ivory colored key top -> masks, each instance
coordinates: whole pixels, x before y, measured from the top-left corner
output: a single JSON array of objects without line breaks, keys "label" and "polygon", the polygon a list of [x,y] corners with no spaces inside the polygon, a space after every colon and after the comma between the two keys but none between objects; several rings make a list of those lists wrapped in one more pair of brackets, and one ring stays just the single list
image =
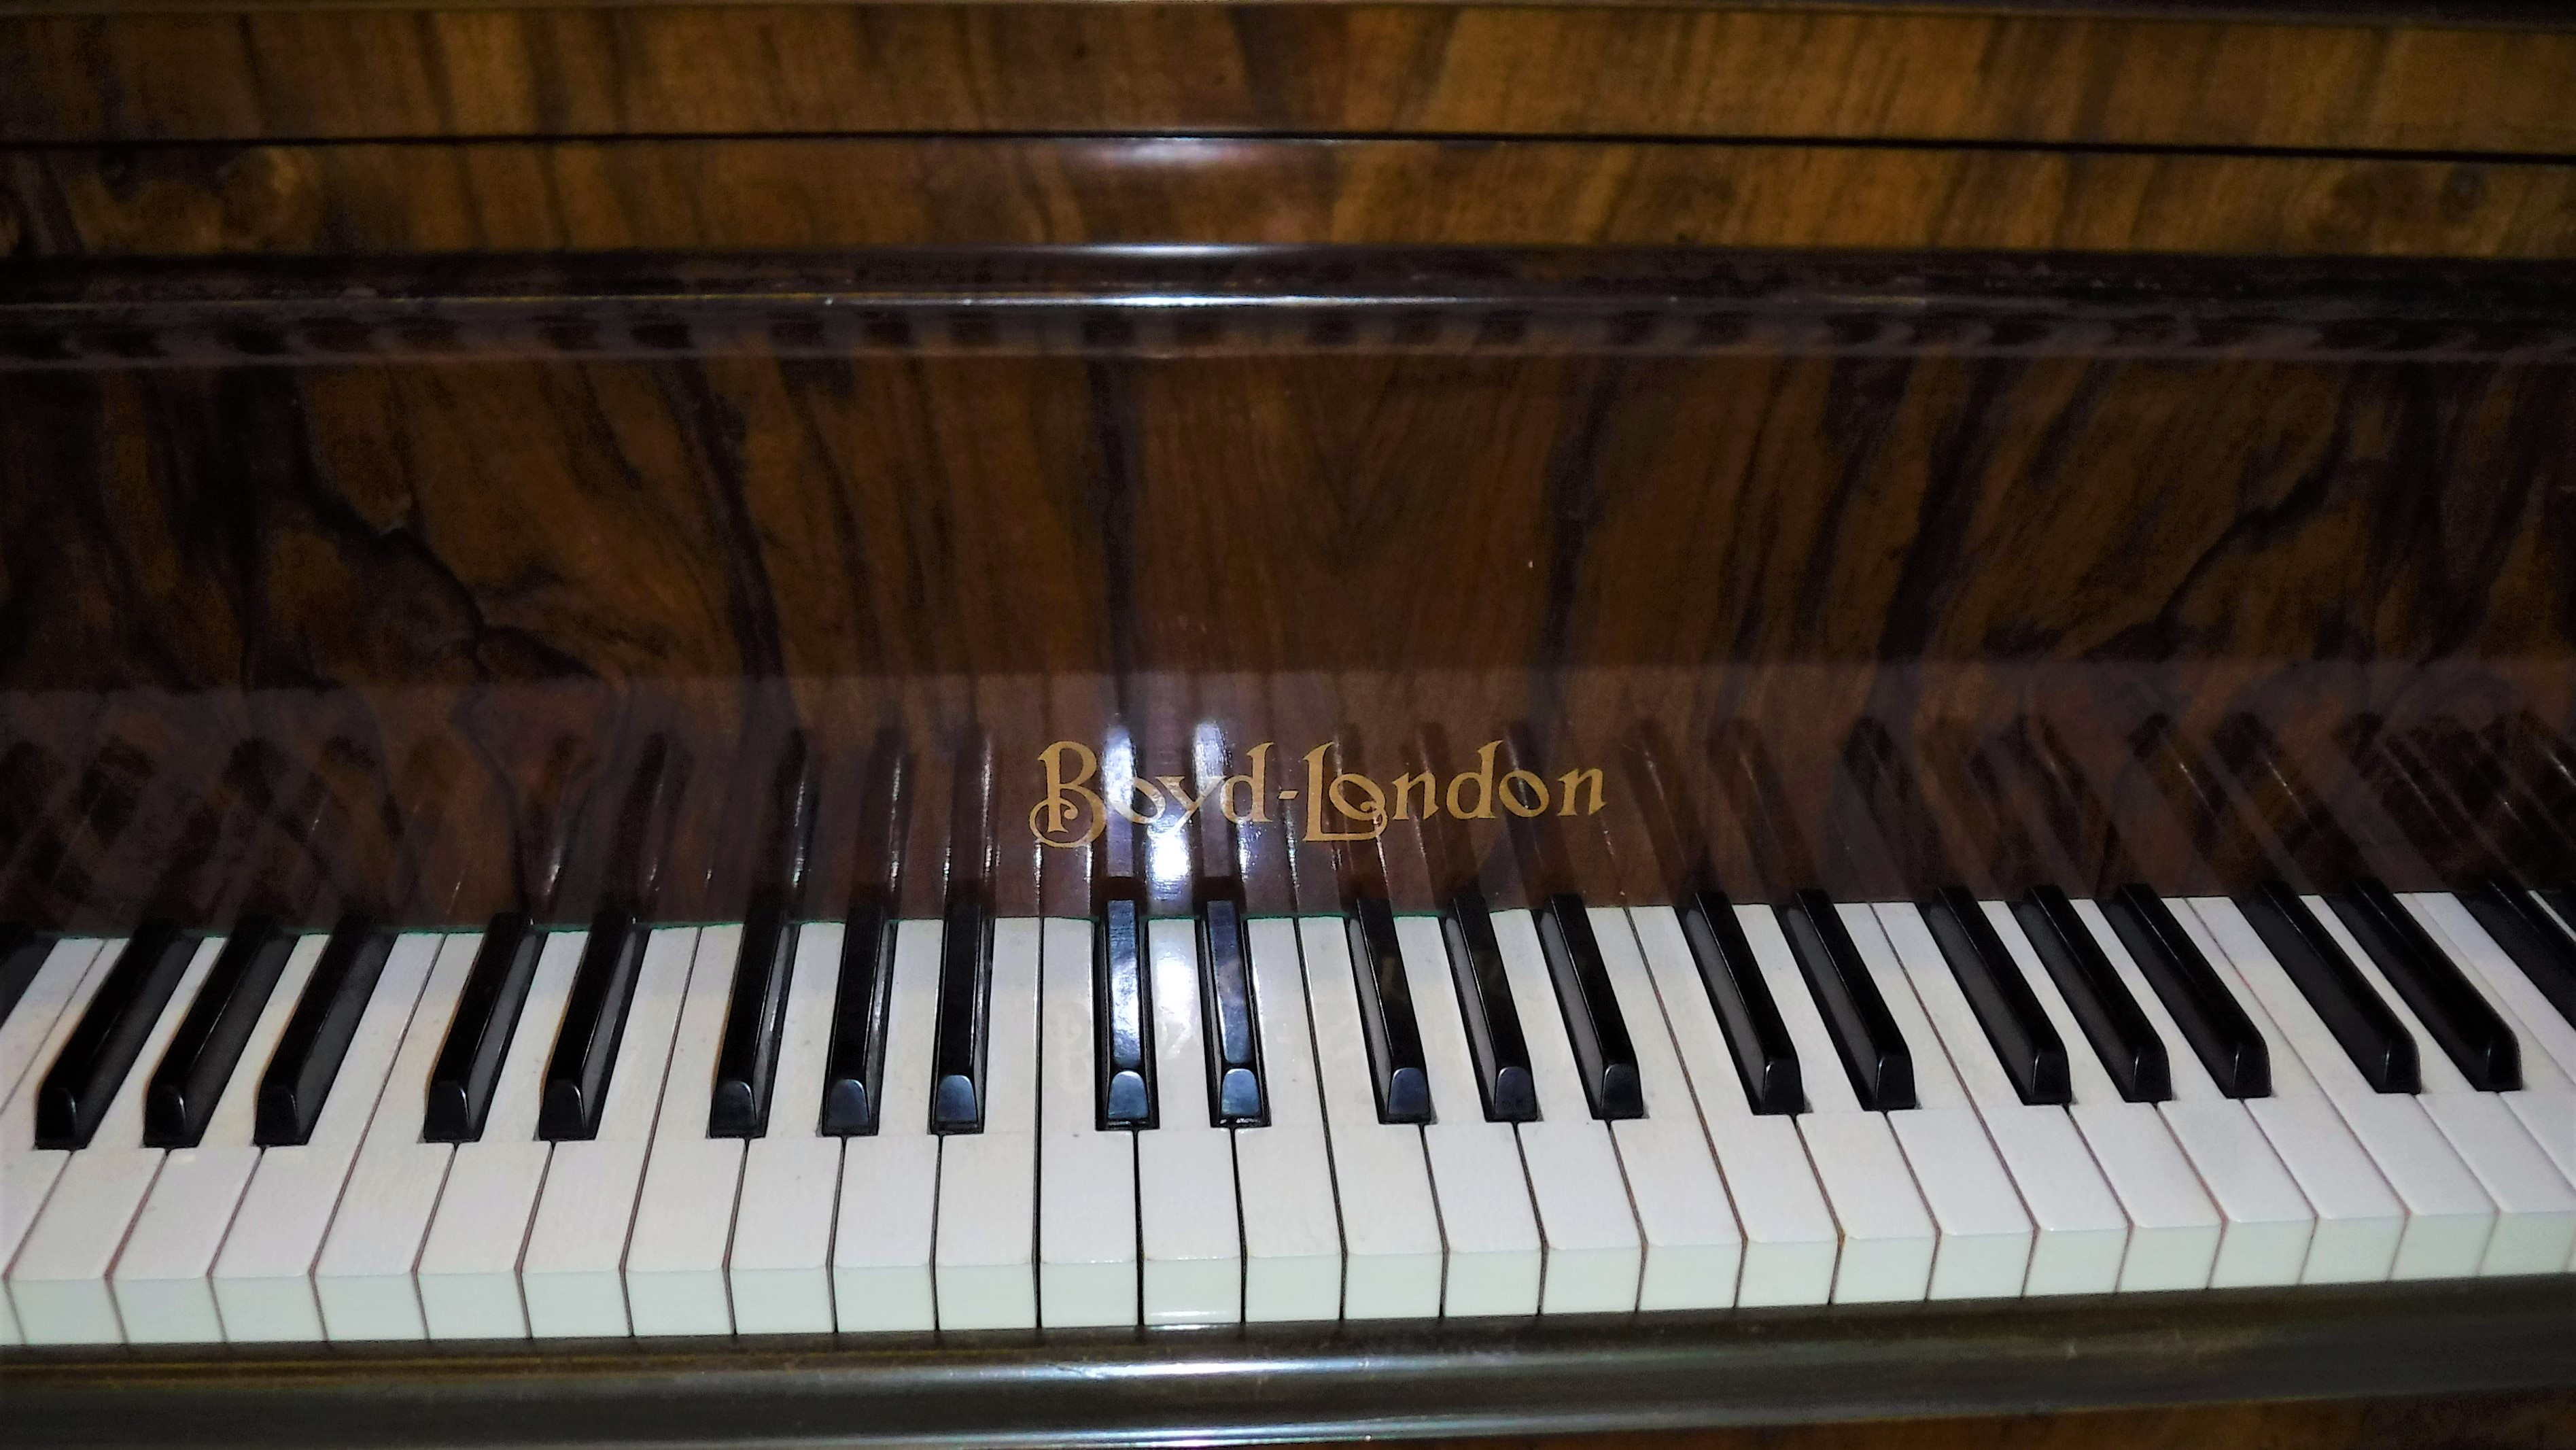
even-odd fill
[{"label": "ivory colored key top", "polygon": [[[100,940],[68,939],[55,943],[0,1030],[0,1273],[4,1273],[60,1173],[68,1151],[33,1149],[33,1095],[37,1064],[50,1061],[75,1027],[88,1000],[106,971]],[[0,1346],[24,1342],[7,1293],[0,1289]]]},{"label": "ivory colored key top", "polygon": [[742,1137],[709,1135],[708,1097],[721,1051],[743,946],[743,927],[727,924],[700,930],[651,1138],[623,1268],[626,1305],[636,1336],[722,1335],[734,1331],[724,1271],[743,1159]]},{"label": "ivory colored key top", "polygon": [[[2515,968],[2473,917],[2458,907],[2456,900],[2436,893],[2401,897],[2406,908],[2425,924],[2434,939],[2464,967],[2464,975],[2489,1001],[2518,1039],[2524,1086],[2499,1095],[2565,1179],[2576,1184],[2576,1081],[2563,1069],[2525,1017],[2496,985],[2497,973],[2511,973]],[[2547,1004],[2535,1004],[2543,1012]]]},{"label": "ivory colored key top", "polygon": [[[1040,1323],[1046,1327],[1133,1325],[1139,1321],[1139,1270],[1134,1133],[1123,1128],[1103,1129],[1095,1052],[1101,1037],[1094,1020],[1094,922],[1056,917],[1043,923],[1040,1000],[1040,1066],[1037,1295]],[[1132,1081],[1142,1083],[1141,1061]]]},{"label": "ivory colored key top", "polygon": [[886,1020],[881,1097],[875,1133],[845,1138],[832,1253],[833,1297],[837,1327],[844,1332],[935,1329],[937,1321],[931,1272],[940,1143],[930,1132],[930,1091],[940,983],[942,922],[908,919],[897,924]]},{"label": "ivory colored key top", "polygon": [[1443,1273],[1443,1242],[1419,1128],[1407,1122],[1381,1122],[1372,1066],[1367,1055],[1345,923],[1335,916],[1309,916],[1297,922],[1304,967],[1306,1004],[1311,1014],[1319,1091],[1341,1215],[1345,1265],[1341,1312],[1346,1319],[1429,1318],[1440,1313]]},{"label": "ivory colored key top", "polygon": [[1442,1314],[1447,1317],[1534,1314],[1540,1309],[1544,1268],[1544,1247],[1513,1125],[1485,1122],[1437,920],[1426,915],[1396,918],[1400,950],[1423,1050],[1433,1118],[1422,1131],[1449,1256]]},{"label": "ivory colored key top", "polygon": [[1159,1127],[1141,1131],[1137,1139],[1139,1216],[1142,1257],[1142,1316],[1147,1325],[1232,1323],[1242,1316],[1242,1236],[1231,1134],[1211,1122],[1194,924],[1184,918],[1149,921],[1146,946],[1152,976]]},{"label": "ivory colored key top", "polygon": [[981,1080],[981,1131],[947,1134],[940,1143],[940,1189],[934,1255],[937,1313],[942,1330],[1033,1328],[1039,1323],[1035,1272],[1038,1027],[1041,922],[1033,917],[1010,917],[993,921],[985,1010],[986,1061]]},{"label": "ivory colored key top", "polygon": [[822,1131],[820,1119],[845,927],[836,923],[801,924],[789,981],[767,1133],[747,1144],[727,1266],[727,1281],[736,1330],[739,1334],[829,1333],[834,1325],[831,1273],[831,1239],[841,1174],[842,1139]]},{"label": "ivory colored key top", "polygon": [[1269,1121],[1265,1126],[1235,1128],[1233,1135],[1245,1240],[1245,1318],[1250,1322],[1328,1320],[1340,1315],[1344,1269],[1340,1226],[1308,1024],[1296,924],[1283,917],[1248,922],[1249,967]]}]

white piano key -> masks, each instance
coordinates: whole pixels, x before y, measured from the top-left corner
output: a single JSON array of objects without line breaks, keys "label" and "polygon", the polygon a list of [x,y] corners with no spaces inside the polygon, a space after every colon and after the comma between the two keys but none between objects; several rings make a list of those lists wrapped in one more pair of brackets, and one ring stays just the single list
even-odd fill
[{"label": "white piano key", "polygon": [[[2565,1080],[2576,1080],[2576,1027],[2559,1014],[2533,982],[2490,937],[2462,901],[2448,893],[2424,893],[2406,898],[2419,917],[2439,926],[2439,935],[2463,949],[2466,963],[2479,985],[2507,1008],[2517,1027]],[[2535,1055],[2526,1047],[2526,1060]]]},{"label": "white piano key", "polygon": [[2326,901],[2309,897],[2307,905],[2412,1038],[2418,1051],[2421,1092],[2414,1098],[2495,1203],[2498,1217],[2478,1271],[2489,1276],[2559,1272],[2576,1252],[2576,1194],[2515,1117],[2502,1095],[2475,1090]]},{"label": "white piano key", "polygon": [[2375,1093],[2230,899],[2208,896],[2189,903],[2219,944],[2238,977],[2322,1091],[2407,1210],[2407,1219],[2389,1276],[2399,1279],[2466,1277],[2475,1273],[2484,1256],[2496,1218],[2494,1203],[2411,1096]]},{"label": "white piano key", "polygon": [[1844,1237],[1832,1298],[1837,1303],[1920,1300],[1928,1295],[1938,1233],[1885,1114],[1863,1111],[1773,912],[1763,907],[1737,908],[1749,943],[1782,1016],[1799,1059],[1808,1108],[1795,1120]]},{"label": "white piano key", "polygon": [[1753,1115],[1677,914],[1670,906],[1632,908],[1637,936],[1712,1151],[1743,1233],[1743,1259],[1737,1282],[1736,1303],[1746,1306],[1821,1304],[1830,1300],[1841,1238],[1791,1115]]},{"label": "white piano key", "polygon": [[[664,1078],[623,1267],[624,1293],[636,1336],[722,1335],[733,1332],[732,1313],[724,1271],[741,1174],[744,1140],[706,1135],[715,1065],[722,1044],[742,935],[741,925],[725,923],[700,929]],[[621,1048],[619,1070],[627,1066]]]},{"label": "white piano key", "polygon": [[427,1083],[483,938],[479,932],[444,937],[418,1005],[405,1032],[314,1270],[314,1284],[326,1335],[333,1341],[418,1340],[428,1337],[414,1273],[455,1145],[421,1141]]},{"label": "white piano key", "polygon": [[37,1062],[51,1063],[52,1053],[42,1050],[58,1019],[98,959],[102,942],[95,938],[63,938],[49,947],[45,960],[5,1019],[0,1021],[0,1104],[8,1103]]},{"label": "white piano key", "polygon": [[[67,939],[57,943],[7,1022],[0,1025],[0,1078],[11,1085],[0,1088],[0,1284],[69,1154],[63,1151],[33,1149],[33,1105],[38,1063],[51,1063],[74,1028],[113,956],[98,939]],[[0,1347],[24,1342],[9,1295],[0,1287]]]},{"label": "white piano key", "polygon": [[1643,1244],[1639,1310],[1723,1308],[1734,1303],[1744,1241],[1627,911],[1616,908],[1591,908],[1590,915],[1606,973],[1636,1052],[1645,1117],[1611,1123],[1611,1135],[1625,1176]]},{"label": "white piano key", "polygon": [[530,1227],[520,1275],[532,1337],[624,1336],[632,1331],[621,1272],[682,1005],[688,993],[699,932],[696,928],[653,929],[646,943],[594,1139],[557,1141]]},{"label": "white piano key", "polygon": [[213,1271],[212,1281],[227,1340],[238,1342],[320,1341],[325,1335],[312,1276],[349,1173],[375,1113],[394,1057],[443,941],[437,934],[413,933],[397,936],[359,1021],[310,1139],[305,1144],[271,1147],[263,1153]]},{"label": "white piano key", "polygon": [[[120,1343],[124,1336],[108,1280],[110,1267],[163,1162],[164,1150],[142,1146],[143,1102],[151,1074],[223,945],[221,936],[202,940],[112,1100],[88,1147],[72,1152],[9,1270],[7,1286],[26,1344]],[[35,1069],[38,1083],[49,1062]]]},{"label": "white piano key", "polygon": [[1194,922],[1166,918],[1149,921],[1145,948],[1152,977],[1157,1127],[1137,1133],[1142,1318],[1147,1325],[1237,1323],[1242,1315],[1243,1252],[1232,1137],[1211,1121]]},{"label": "white piano key", "polygon": [[1419,1128],[1379,1122],[1344,924],[1338,917],[1315,916],[1297,922],[1317,1065],[1318,1100],[1323,1110],[1345,1255],[1342,1310],[1345,1319],[1430,1318],[1440,1313],[1444,1263],[1443,1242]]},{"label": "white piano key", "polygon": [[481,1138],[456,1145],[419,1259],[416,1281],[428,1335],[433,1339],[526,1338],[529,1332],[518,1272],[553,1145],[535,1137],[541,1105],[543,1074],[566,1009],[568,993],[588,936],[578,930],[547,933],[498,1078]]},{"label": "white piano key", "polygon": [[1644,1248],[1609,1125],[1593,1118],[1531,912],[1517,909],[1493,912],[1492,921],[1510,992],[1527,1042],[1540,1120],[1514,1125],[1544,1246],[1540,1312],[1630,1312],[1636,1308]]},{"label": "white piano key", "polygon": [[834,1326],[831,1274],[831,1238],[841,1173],[842,1141],[819,1132],[820,1108],[845,928],[836,922],[800,925],[782,1027],[767,1134],[747,1144],[726,1270],[735,1328],[739,1334],[829,1333]]},{"label": "white piano key", "polygon": [[1139,1321],[1139,1275],[1134,1133],[1098,1130],[1093,974],[1093,923],[1082,919],[1058,918],[1045,921],[1042,947],[1038,1247],[1038,1308],[1045,1327],[1132,1325]]},{"label": "white piano key", "polygon": [[882,1098],[876,1134],[845,1139],[832,1248],[833,1298],[837,1327],[846,1332],[935,1329],[936,1323],[932,1259],[940,1144],[929,1131],[929,1093],[937,1012],[942,924],[939,920],[907,920],[897,923],[881,1075]]},{"label": "white piano key", "polygon": [[2521,1008],[2496,987],[2494,972],[2519,973],[2471,914],[2447,895],[2421,894],[2401,898],[2515,1035],[2522,1069],[2522,1087],[2499,1094],[2564,1179],[2576,1185],[2576,1084],[2525,1019]]},{"label": "white piano key", "polygon": [[1421,1129],[1448,1252],[1443,1311],[1445,1317],[1528,1315],[1540,1310],[1545,1252],[1513,1125],[1485,1121],[1440,927],[1434,916],[1397,917],[1398,939],[1422,1043],[1435,1120]]},{"label": "white piano key", "polygon": [[1036,917],[1001,918],[994,922],[989,986],[984,1128],[980,1133],[947,1135],[940,1145],[940,1187],[934,1245],[936,1311],[942,1330],[1032,1328],[1039,1324],[1035,1263],[1037,1141],[1038,1008],[1041,923]]},{"label": "white piano key", "polygon": [[215,1343],[225,1338],[209,1275],[262,1153],[253,1141],[257,1090],[268,1061],[328,940],[312,934],[296,942],[253,1026],[197,1147],[170,1150],[109,1277],[129,1343]]},{"label": "white piano key", "polygon": [[2222,1092],[2096,903],[2080,899],[2075,909],[2162,1042],[2169,1061],[2174,1097],[2157,1108],[2223,1217],[2222,1236],[2209,1283],[2215,1288],[2299,1283],[2316,1229],[2316,1214],[2243,1105]]},{"label": "white piano key", "polygon": [[1249,960],[1268,1120],[1265,1126],[1232,1130],[1245,1244],[1245,1319],[1252,1322],[1331,1320],[1340,1314],[1344,1272],[1341,1233],[1309,1029],[1296,923],[1284,918],[1261,918],[1247,922]]}]

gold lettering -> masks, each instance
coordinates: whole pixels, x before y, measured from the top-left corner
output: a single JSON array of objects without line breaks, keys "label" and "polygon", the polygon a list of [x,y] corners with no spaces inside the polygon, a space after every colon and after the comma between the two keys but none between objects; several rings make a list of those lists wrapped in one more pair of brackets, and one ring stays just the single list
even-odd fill
[{"label": "gold lettering", "polygon": [[[1506,809],[1523,818],[1537,817],[1546,811],[1548,794],[1545,783],[1533,773],[1520,769],[1512,769],[1502,778],[1497,793]],[[1526,804],[1514,794],[1515,784],[1525,783],[1531,800]]]},{"label": "gold lettering", "polygon": [[[1079,742],[1067,740],[1053,743],[1040,753],[1048,785],[1046,797],[1029,813],[1031,830],[1043,844],[1067,848],[1081,848],[1096,839],[1105,827],[1105,810],[1101,796],[1086,786],[1098,769],[1097,755]],[[1072,817],[1080,813],[1076,801],[1088,807],[1089,825],[1079,837],[1063,837]],[[1078,766],[1069,780],[1065,774],[1065,765],[1069,757]]]},{"label": "gold lettering", "polygon": [[[1497,740],[1484,745],[1478,752],[1478,768],[1476,772],[1453,777],[1447,786],[1446,801],[1450,815],[1463,819],[1493,819],[1494,767],[1496,754],[1502,742]],[[1461,806],[1461,788],[1472,783],[1477,791],[1477,805],[1473,811]]]},{"label": "gold lettering", "polygon": [[1431,772],[1426,770],[1415,774],[1401,774],[1393,781],[1394,819],[1411,819],[1411,791],[1417,784],[1420,788],[1422,807],[1422,819],[1432,819],[1438,815],[1438,781]]},{"label": "gold lettering", "polygon": [[[1314,841],[1352,841],[1373,839],[1384,831],[1383,798],[1373,783],[1337,771],[1328,790],[1323,773],[1325,755],[1331,746],[1319,745],[1305,755],[1307,787],[1305,794],[1310,803],[1307,839]],[[1369,793],[1376,798],[1376,813],[1366,830],[1334,831],[1325,823],[1323,805],[1328,801],[1346,816],[1363,817],[1363,812],[1353,811],[1341,797],[1344,782],[1355,780],[1366,783]]]},{"label": "gold lettering", "polygon": [[1603,809],[1603,772],[1598,768],[1569,770],[1560,778],[1559,784],[1564,793],[1560,815],[1570,816],[1576,814],[1577,793],[1587,781],[1590,792],[1589,804],[1583,814],[1597,814]]},{"label": "gold lettering", "polygon": [[[1141,777],[1131,777],[1125,791],[1112,790],[1109,795],[1109,808],[1135,825],[1149,825],[1159,820],[1164,812],[1166,802],[1161,792],[1152,781]],[[1132,802],[1139,798],[1150,801],[1150,811],[1139,813]]]},{"label": "gold lettering", "polygon": [[[1372,823],[1371,837],[1383,833],[1386,823],[1385,793],[1373,780],[1365,776],[1337,772],[1330,785],[1329,800],[1344,816]],[[1355,786],[1365,798],[1365,804],[1355,805],[1344,794],[1345,786]]]},{"label": "gold lettering", "polygon": [[[1218,788],[1218,807],[1230,822],[1238,824],[1267,822],[1265,809],[1267,756],[1274,747],[1272,742],[1264,742],[1250,748],[1250,772],[1227,777]],[[1234,789],[1240,783],[1248,793],[1249,805],[1239,813],[1234,804]]]},{"label": "gold lettering", "polygon": [[1166,776],[1158,778],[1172,799],[1184,807],[1179,822],[1185,823],[1193,817],[1215,787],[1211,786],[1195,798],[1190,795],[1182,779],[1175,776]]}]

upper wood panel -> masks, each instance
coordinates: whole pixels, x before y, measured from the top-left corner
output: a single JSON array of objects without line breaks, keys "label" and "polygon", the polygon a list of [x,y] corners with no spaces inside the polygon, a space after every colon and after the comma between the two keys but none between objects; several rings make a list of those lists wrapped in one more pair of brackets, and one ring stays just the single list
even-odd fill
[{"label": "upper wood panel", "polygon": [[2158,18],[1732,9],[1145,4],[373,10],[29,16],[0,20],[0,140],[88,141],[891,132],[1221,132],[1829,138],[2563,154],[2576,151],[2576,33]]}]

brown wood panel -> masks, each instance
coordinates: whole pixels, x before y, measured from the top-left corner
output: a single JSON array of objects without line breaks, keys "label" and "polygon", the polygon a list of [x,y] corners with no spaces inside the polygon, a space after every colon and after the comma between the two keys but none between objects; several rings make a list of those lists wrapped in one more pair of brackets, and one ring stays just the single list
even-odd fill
[{"label": "brown wood panel", "polygon": [[808,132],[1244,132],[1615,135],[1952,140],[2542,153],[2576,153],[2576,34],[2240,20],[1763,9],[1143,4],[344,10],[17,16],[0,20],[0,140],[111,141]]},{"label": "brown wood panel", "polygon": [[275,257],[647,249],[774,250],[873,246],[1167,243],[1875,248],[2546,258],[2576,256],[2576,166],[2530,163],[1856,146],[1200,139],[940,138],[492,143],[445,147],[362,144],[144,149],[26,149],[0,154],[0,251],[23,258],[218,255]]}]

